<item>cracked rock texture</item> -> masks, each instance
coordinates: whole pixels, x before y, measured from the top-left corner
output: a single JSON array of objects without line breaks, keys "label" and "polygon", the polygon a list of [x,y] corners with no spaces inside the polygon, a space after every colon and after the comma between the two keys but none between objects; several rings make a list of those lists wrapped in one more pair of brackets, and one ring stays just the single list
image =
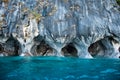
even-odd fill
[{"label": "cracked rock texture", "polygon": [[70,56],[84,58],[119,58],[120,56],[120,7],[117,3],[116,0],[0,0],[0,56],[54,56]]}]

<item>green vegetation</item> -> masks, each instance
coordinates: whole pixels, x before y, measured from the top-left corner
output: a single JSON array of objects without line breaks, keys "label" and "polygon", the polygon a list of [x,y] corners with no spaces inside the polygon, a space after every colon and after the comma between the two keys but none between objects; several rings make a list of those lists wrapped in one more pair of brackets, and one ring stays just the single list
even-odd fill
[{"label": "green vegetation", "polygon": [[120,7],[120,0],[116,0],[117,3]]},{"label": "green vegetation", "polygon": [[36,18],[40,18],[42,15],[34,11],[31,11],[31,12],[34,16]]},{"label": "green vegetation", "polygon": [[31,12],[33,16],[33,19],[34,17],[37,21],[38,23],[41,19],[42,15],[41,14],[34,11],[31,11]]}]

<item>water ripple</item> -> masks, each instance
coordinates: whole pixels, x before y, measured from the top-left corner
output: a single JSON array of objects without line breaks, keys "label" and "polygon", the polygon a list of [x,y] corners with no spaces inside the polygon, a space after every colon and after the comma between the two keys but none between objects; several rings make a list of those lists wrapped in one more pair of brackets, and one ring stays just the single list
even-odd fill
[{"label": "water ripple", "polygon": [[102,73],[112,73],[118,71],[115,69],[106,69],[106,70],[99,72]]}]

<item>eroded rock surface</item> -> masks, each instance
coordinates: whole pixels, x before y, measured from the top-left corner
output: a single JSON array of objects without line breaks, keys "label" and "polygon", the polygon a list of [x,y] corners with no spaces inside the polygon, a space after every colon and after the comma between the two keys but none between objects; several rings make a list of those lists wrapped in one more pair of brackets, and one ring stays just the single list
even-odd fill
[{"label": "eroded rock surface", "polygon": [[119,58],[120,56],[120,22],[119,24],[120,18],[120,7],[117,1],[115,0],[63,0],[1,0],[0,3],[0,55],[3,56],[15,55],[28,56],[72,56],[84,58],[100,57],[115,58]]}]

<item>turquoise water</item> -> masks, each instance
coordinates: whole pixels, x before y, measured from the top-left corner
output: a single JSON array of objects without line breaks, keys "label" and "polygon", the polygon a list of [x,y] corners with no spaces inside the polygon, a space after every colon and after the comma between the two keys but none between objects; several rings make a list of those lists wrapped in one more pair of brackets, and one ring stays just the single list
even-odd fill
[{"label": "turquoise water", "polygon": [[120,59],[87,59],[69,58],[51,57],[1,57],[0,60],[0,80],[120,80]]}]

